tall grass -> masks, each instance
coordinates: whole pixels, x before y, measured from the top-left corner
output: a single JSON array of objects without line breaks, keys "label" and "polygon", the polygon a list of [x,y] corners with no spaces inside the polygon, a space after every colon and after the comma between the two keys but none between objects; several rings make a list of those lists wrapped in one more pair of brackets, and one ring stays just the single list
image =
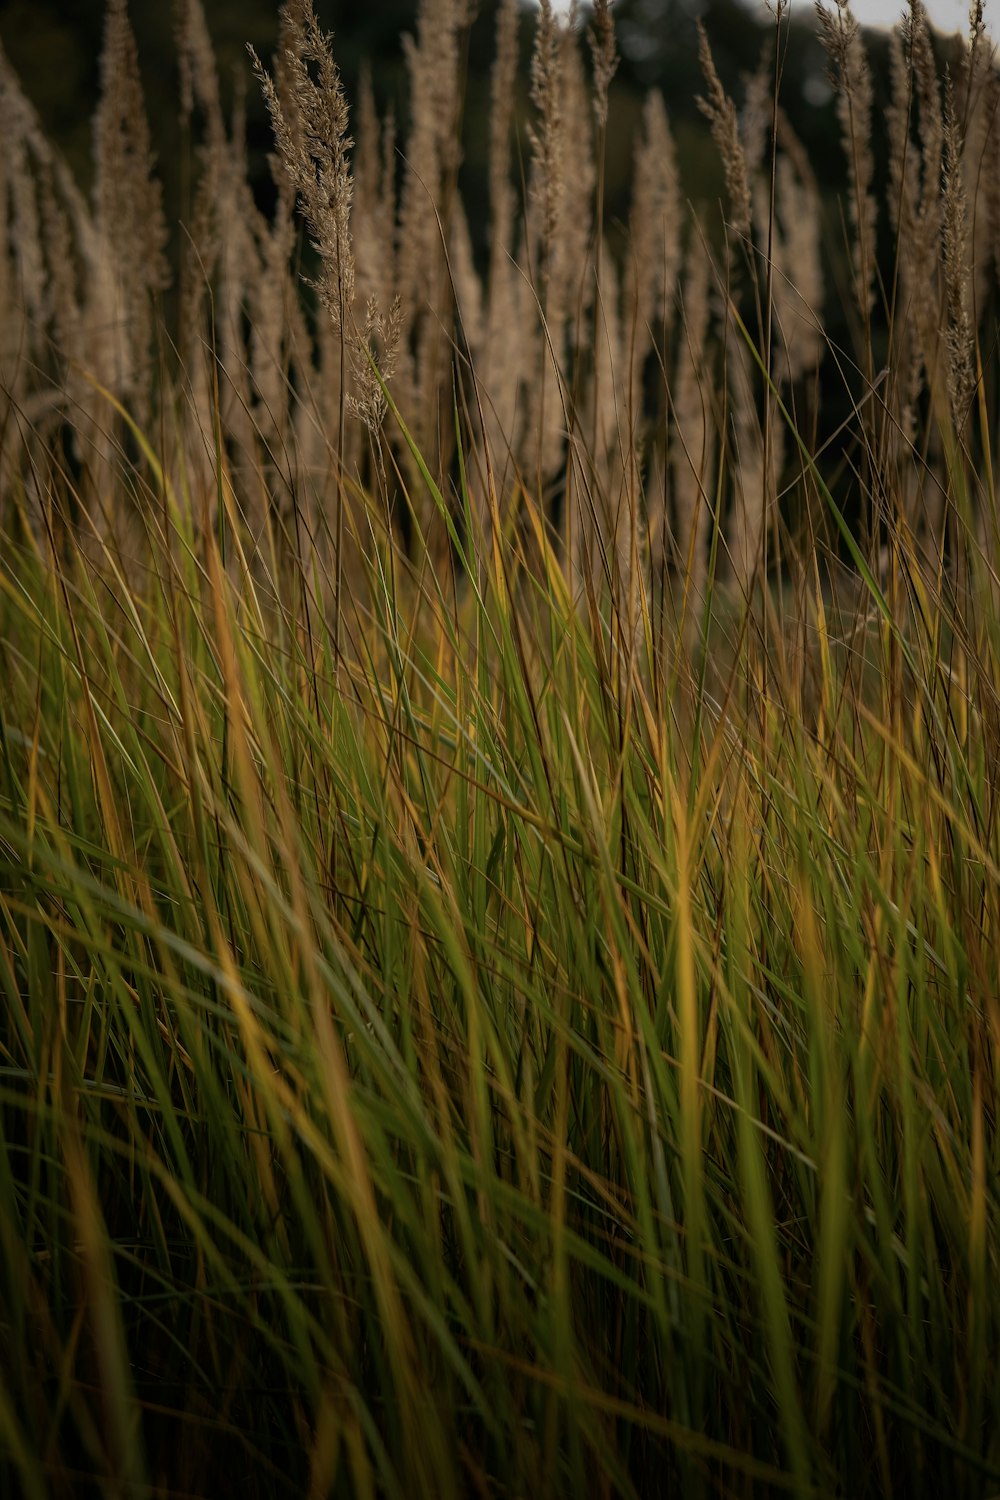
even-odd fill
[{"label": "tall grass", "polygon": [[[484,278],[457,189],[468,4],[422,0],[408,53],[413,105],[398,171],[395,132],[367,95],[356,149],[334,55],[306,0],[287,0],[275,63],[256,63],[276,130],[277,210],[265,220],[248,188],[240,123],[224,119],[200,0],[179,7],[182,107],[196,158],[175,328],[154,315],[166,281],[165,236],[125,0],[110,0],[93,203],[71,181],[2,57],[2,463],[0,467],[0,1475],[4,1492],[28,1496],[549,1496],[994,1494],[1000,1491],[998,1100],[1000,653],[994,472],[997,73],[980,28],[944,79],[918,3],[894,43],[888,203],[875,200],[873,96],[861,40],[846,4],[821,21],[843,101],[845,255],[819,258],[833,230],[779,101],[784,12],[742,112],[725,94],[704,41],[705,106],[730,194],[721,225],[683,209],[664,102],[646,107],[628,244],[603,239],[603,150],[615,124],[613,7],[597,5],[589,52],[542,0],[529,91],[515,100],[518,5],[500,3],[490,167],[492,240]],[[854,411],[838,467],[816,448],[819,391],[845,380]],[[825,340],[823,276],[838,268],[855,347]],[[514,127],[527,131],[528,192],[514,190]]]}]

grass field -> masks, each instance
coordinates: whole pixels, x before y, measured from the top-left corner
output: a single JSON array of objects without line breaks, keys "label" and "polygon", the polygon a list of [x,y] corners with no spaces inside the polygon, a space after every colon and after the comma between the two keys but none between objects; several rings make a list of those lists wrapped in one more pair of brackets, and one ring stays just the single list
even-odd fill
[{"label": "grass field", "polygon": [[[421,0],[410,53],[411,116],[400,139],[366,93],[352,115],[308,0],[288,0],[277,61],[253,62],[275,123],[277,211],[263,217],[249,188],[239,122],[224,118],[200,0],[180,6],[181,108],[192,149],[191,199],[172,326],[161,311],[172,272],[125,0],[109,0],[92,196],[70,180],[0,53],[0,341],[0,1494],[48,1497],[318,1497],[993,1496],[1000,1494],[1000,650],[995,269],[1000,262],[1000,77],[979,26],[946,76],[917,4],[896,37],[884,174],[871,161],[876,102],[848,7],[822,23],[840,94],[846,177],[831,222],[773,84],[784,19],[738,113],[703,46],[705,108],[728,182],[724,218],[696,217],[680,198],[667,111],[655,96],[644,114],[628,235],[603,238],[604,153],[616,52],[613,7],[598,3],[586,37],[540,7],[530,79],[516,91],[518,4],[498,7],[488,264],[457,196],[466,4]],[[815,436],[835,381],[852,399],[836,462]],[[857,341],[847,350],[824,336],[824,307],[839,296]]]}]

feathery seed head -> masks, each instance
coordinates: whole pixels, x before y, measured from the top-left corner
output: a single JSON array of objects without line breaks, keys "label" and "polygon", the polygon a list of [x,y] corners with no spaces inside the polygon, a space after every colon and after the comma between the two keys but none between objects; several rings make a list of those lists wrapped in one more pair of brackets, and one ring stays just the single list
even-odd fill
[{"label": "feathery seed head", "polygon": [[95,176],[95,223],[107,261],[105,282],[113,303],[101,312],[114,344],[114,370],[105,372],[121,393],[143,403],[149,391],[148,354],[152,336],[152,298],[169,285],[170,275],[165,250],[168,237],[160,183],[156,173],[139,72],[137,48],[124,0],[108,0],[101,65],[101,91],[94,122]]},{"label": "feathery seed head", "polygon": [[874,163],[871,148],[873,97],[872,79],[858,24],[847,0],[839,0],[834,11],[817,0],[816,9],[820,38],[831,61],[831,80],[836,93],[836,104],[843,145],[853,180],[849,203],[849,216],[854,235],[854,267],[855,297],[861,314],[867,317],[874,303],[876,262],[875,243],[877,208],[873,191]]},{"label": "feathery seed head", "polygon": [[564,124],[562,110],[562,95],[560,29],[550,0],[541,0],[531,67],[531,98],[540,118],[539,126],[530,130],[534,161],[533,195],[542,207],[542,237],[544,250],[541,275],[543,284],[548,281],[552,249],[560,227],[564,180]]},{"label": "feathery seed head", "polygon": [[225,134],[216,62],[201,0],[175,0],[175,33],[179,62],[182,122],[187,123],[196,107],[205,115],[209,147],[218,152],[224,146]]},{"label": "feathery seed head", "polygon": [[619,63],[616,44],[615,29],[611,0],[594,0],[593,23],[588,33],[588,37],[593,63],[594,87],[594,108],[599,128],[605,129],[608,116],[608,90]]},{"label": "feathery seed head", "polygon": [[704,26],[699,18],[697,23],[699,60],[708,89],[708,97],[698,96],[698,107],[709,122],[712,136],[721,157],[730,204],[732,228],[748,242],[752,234],[752,207],[746,160],[740,136],[736,108],[723,87],[717,72]]},{"label": "feathery seed head", "polygon": [[974,338],[969,308],[971,285],[969,258],[968,208],[962,164],[963,146],[962,133],[955,106],[954,88],[950,75],[945,75],[944,170],[942,194],[942,249],[947,306],[947,327],[946,342],[948,391],[953,420],[959,432],[965,424],[975,386],[974,361]]},{"label": "feathery seed head", "polygon": [[[9,309],[0,302],[0,314],[15,312],[40,324],[44,317],[46,281],[38,205],[29,149],[40,136],[37,120],[4,53],[0,47],[0,138],[3,142],[3,163],[0,169],[0,273],[6,281],[8,274],[8,257],[13,260],[17,275],[16,307]],[[11,319],[11,333],[20,321],[18,317]]]},{"label": "feathery seed head", "polygon": [[501,0],[497,15],[496,52],[492,82],[489,161],[489,186],[492,224],[491,245],[494,258],[508,253],[513,233],[514,197],[510,181],[510,155],[509,142],[514,110],[515,89],[518,61],[519,0]]},{"label": "feathery seed head", "polygon": [[270,112],[280,162],[298,197],[323,268],[316,288],[336,327],[343,328],[353,303],[355,271],[350,231],[350,212],[353,188],[350,166],[351,139],[346,98],[331,48],[331,38],[319,28],[311,0],[287,0],[282,8],[283,70],[283,97],[251,47],[249,51]]},{"label": "feathery seed head", "polygon": [[675,291],[680,265],[681,198],[675,148],[662,95],[655,91],[648,96],[644,108],[644,129],[636,150],[628,254],[626,266],[626,307],[633,346],[631,387],[637,401],[641,400],[643,365],[652,344],[654,324],[668,325],[672,319]]}]

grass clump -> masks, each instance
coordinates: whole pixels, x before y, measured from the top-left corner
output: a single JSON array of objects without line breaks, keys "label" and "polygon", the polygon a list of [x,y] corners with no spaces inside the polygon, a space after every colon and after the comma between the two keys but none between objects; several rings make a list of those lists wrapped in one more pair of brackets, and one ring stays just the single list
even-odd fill
[{"label": "grass clump", "polygon": [[[248,186],[239,125],[224,118],[199,0],[181,14],[182,104],[197,162],[175,328],[153,314],[167,275],[163,227],[126,9],[110,3],[93,204],[66,173],[2,58],[3,345],[0,588],[0,1457],[6,1486],[27,1496],[590,1496],[992,1494],[1000,1488],[997,1168],[1000,686],[991,296],[997,74],[979,26],[943,84],[919,3],[896,40],[887,201],[877,202],[864,45],[845,4],[822,27],[843,89],[845,285],[856,347],[825,338],[822,204],[780,106],[781,7],[770,60],[737,112],[703,47],[707,113],[733,199],[719,226],[682,206],[664,101],[646,106],[628,245],[603,234],[603,146],[614,125],[614,8],[595,6],[589,74],[577,30],[541,5],[526,122],[514,97],[519,7],[499,5],[489,255],[479,258],[457,188],[467,4],[423,0],[408,55],[414,106],[402,154],[366,96],[356,150],[334,56],[307,0],[287,0],[278,57],[257,67],[276,128],[276,212],[263,216]],[[844,381],[853,412],[837,463],[814,440],[831,379]],[[513,188],[511,134],[527,123],[531,167],[523,205]]]}]

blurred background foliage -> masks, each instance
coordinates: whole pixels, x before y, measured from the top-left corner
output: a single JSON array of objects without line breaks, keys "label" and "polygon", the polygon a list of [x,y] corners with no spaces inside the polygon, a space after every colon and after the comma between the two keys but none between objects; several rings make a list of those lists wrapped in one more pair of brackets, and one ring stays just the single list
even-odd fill
[{"label": "blurred background foliage", "polygon": [[[779,27],[766,0],[616,0],[615,13],[621,60],[611,91],[605,209],[611,237],[628,216],[634,148],[644,96],[653,87],[663,91],[675,140],[683,185],[711,239],[718,239],[724,186],[720,161],[696,102],[704,84],[698,63],[696,21],[703,21],[723,85],[740,104],[747,80],[762,63],[779,72],[781,109],[805,148],[824,207],[828,338],[840,348],[850,347],[847,239],[843,202],[846,167],[825,54],[818,38],[813,4],[792,0]],[[97,102],[104,0],[0,0],[0,39],[53,143],[64,153],[81,184],[88,186],[91,172],[90,120]],[[362,68],[369,68],[379,110],[393,109],[403,151],[407,133],[407,83],[401,38],[415,26],[417,0],[315,0],[319,19],[334,35],[334,50],[353,104]],[[273,141],[263,101],[251,75],[246,43],[268,60],[277,42],[279,0],[203,0],[214,44],[225,107],[245,113],[250,177],[260,206],[266,211],[275,195],[267,158]],[[158,152],[176,257],[191,209],[192,145],[181,136],[173,4],[130,0],[154,141]],[[497,0],[481,0],[469,41],[461,188],[476,251],[485,262],[488,221],[486,160]],[[536,7],[526,0],[521,40],[519,139],[525,179],[530,155],[528,81]],[[877,99],[886,96],[889,73],[888,33],[870,29],[864,36]],[[842,377],[830,385],[822,375],[825,435],[838,431],[852,404]],[[885,203],[887,143],[875,139],[876,192]],[[891,265],[882,272],[891,283]]]},{"label": "blurred background foliage", "polygon": [[[703,19],[724,86],[739,100],[744,79],[757,68],[764,48],[774,55],[774,18],[763,3],[752,7],[735,0],[619,0],[615,8],[622,59],[613,87],[608,173],[611,215],[625,212],[630,184],[633,134],[644,93],[652,87],[664,91],[687,191],[696,202],[714,201],[722,190],[721,171],[695,103],[702,84],[697,61],[696,17]],[[90,120],[97,98],[104,0],[0,0],[0,38],[50,136],[85,183],[90,171]],[[379,103],[392,106],[405,131],[406,93],[401,37],[415,24],[416,0],[381,0],[361,7],[352,0],[316,0],[322,24],[334,32],[336,55],[352,98],[362,65],[369,65]],[[843,163],[824,58],[816,33],[811,5],[792,4],[782,47],[782,106],[806,148],[820,184],[831,189],[843,181]],[[263,58],[271,55],[276,41],[278,0],[204,0],[228,104],[245,99],[253,174],[264,198],[269,130],[263,107],[251,82],[245,43],[251,42]],[[149,110],[171,206],[183,214],[181,157],[177,120],[178,81],[173,44],[173,6],[133,0],[129,10],[137,36]],[[482,0],[469,47],[464,184],[474,233],[477,207],[483,207],[490,74],[496,0]],[[875,31],[866,38],[877,87],[887,75],[887,37]],[[525,10],[523,86],[525,90],[535,8]]]},{"label": "blurred background foliage", "polygon": [[[819,40],[812,3],[793,0],[779,25],[765,0],[616,0],[615,13],[621,62],[612,85],[607,149],[606,220],[612,240],[628,216],[634,151],[644,97],[651,88],[663,91],[675,140],[682,183],[710,238],[719,242],[724,184],[720,161],[696,102],[704,86],[698,62],[697,19],[704,23],[722,83],[739,105],[748,79],[762,63],[780,73],[780,106],[801,141],[817,181],[824,209],[828,339],[842,349],[850,347],[847,236],[843,204],[846,167],[825,54]],[[82,185],[89,186],[91,167],[90,123],[98,98],[104,0],[0,0],[0,39],[53,143],[62,151]],[[245,111],[249,173],[258,202],[266,212],[275,198],[268,157],[273,142],[267,113],[250,71],[247,42],[268,60],[276,44],[280,0],[202,0],[218,63],[224,105],[231,113]],[[407,78],[401,39],[415,24],[418,0],[314,0],[322,26],[334,33],[334,49],[351,102],[356,102],[362,68],[369,68],[378,107],[395,113],[402,151],[407,139]],[[173,3],[130,0],[154,142],[159,158],[175,260],[191,215],[193,142],[181,136]],[[488,231],[487,170],[490,98],[497,0],[481,0],[469,40],[461,189],[475,248],[484,264]],[[819,380],[824,393],[820,429],[805,435],[820,445],[849,418],[852,400],[842,372],[831,382],[828,359]],[[521,40],[519,139],[525,181],[530,157],[528,81],[536,7],[526,0]],[[889,72],[888,33],[871,30],[864,37],[877,98],[886,96]],[[875,140],[876,191],[885,203],[886,143]],[[175,309],[175,294],[168,294],[165,308],[168,324]],[[892,266],[882,266],[889,285]]]}]

